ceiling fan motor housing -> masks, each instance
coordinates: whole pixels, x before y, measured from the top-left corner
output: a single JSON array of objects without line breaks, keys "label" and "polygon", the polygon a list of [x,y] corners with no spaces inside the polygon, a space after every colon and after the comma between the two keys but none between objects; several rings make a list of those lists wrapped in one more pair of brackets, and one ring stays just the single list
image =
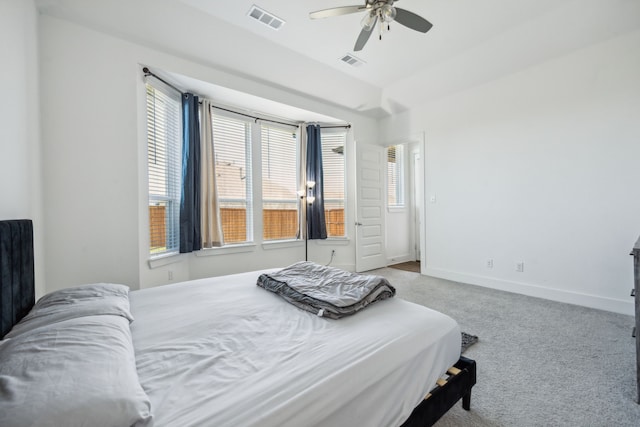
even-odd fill
[{"label": "ceiling fan motor housing", "polygon": [[371,7],[375,6],[380,7],[387,5],[392,6],[395,0],[365,0],[365,3],[367,7]]}]

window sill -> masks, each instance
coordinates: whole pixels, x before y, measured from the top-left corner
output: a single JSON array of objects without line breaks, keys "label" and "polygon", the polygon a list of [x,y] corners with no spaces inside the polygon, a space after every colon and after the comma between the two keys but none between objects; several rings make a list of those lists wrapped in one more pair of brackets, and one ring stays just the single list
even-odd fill
[{"label": "window sill", "polygon": [[148,265],[150,269],[153,269],[167,265],[183,261],[185,258],[185,254],[181,254],[177,252],[173,252],[165,254],[159,255],[148,260]]},{"label": "window sill", "polygon": [[294,239],[289,240],[269,241],[262,243],[262,248],[266,250],[279,249],[284,248],[295,247],[299,247],[304,244],[304,240]]},{"label": "window sill", "polygon": [[200,257],[206,257],[211,256],[231,254],[253,252],[256,246],[254,243],[247,243],[243,244],[231,245],[221,247],[207,248],[199,250],[194,252],[195,256]]},{"label": "window sill", "polygon": [[349,238],[343,237],[344,238],[334,237],[333,238],[321,239],[315,239],[311,241],[315,244],[321,245],[342,246],[346,246],[350,244],[350,242]]}]

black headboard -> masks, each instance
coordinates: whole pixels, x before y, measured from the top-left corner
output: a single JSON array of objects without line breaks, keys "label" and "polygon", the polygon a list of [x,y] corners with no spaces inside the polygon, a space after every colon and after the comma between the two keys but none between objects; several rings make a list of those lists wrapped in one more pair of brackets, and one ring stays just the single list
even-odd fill
[{"label": "black headboard", "polygon": [[33,226],[31,220],[6,220],[0,222],[0,338],[4,337],[14,325],[26,315],[33,306],[35,301],[34,255],[33,246]]}]

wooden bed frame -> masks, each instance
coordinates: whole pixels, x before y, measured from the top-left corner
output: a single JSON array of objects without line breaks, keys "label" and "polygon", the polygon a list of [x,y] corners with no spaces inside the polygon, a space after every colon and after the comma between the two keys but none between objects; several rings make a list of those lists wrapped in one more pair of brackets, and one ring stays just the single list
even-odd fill
[{"label": "wooden bed frame", "polygon": [[[0,338],[4,337],[14,325],[26,315],[35,303],[34,259],[33,244],[33,228],[31,220],[8,220],[0,222]],[[435,387],[414,410],[402,427],[424,427],[431,426],[462,398],[462,405],[465,410],[470,410],[471,389],[476,382],[476,362],[462,356],[459,361],[448,370],[446,378],[439,379]]]},{"label": "wooden bed frame", "polygon": [[465,410],[470,410],[471,389],[476,383],[476,361],[461,356],[458,362],[447,371],[447,378],[442,378],[437,381],[436,387],[431,390],[424,399],[414,410],[410,416],[401,427],[418,427],[431,426],[443,416],[456,402],[462,398],[462,405]]}]

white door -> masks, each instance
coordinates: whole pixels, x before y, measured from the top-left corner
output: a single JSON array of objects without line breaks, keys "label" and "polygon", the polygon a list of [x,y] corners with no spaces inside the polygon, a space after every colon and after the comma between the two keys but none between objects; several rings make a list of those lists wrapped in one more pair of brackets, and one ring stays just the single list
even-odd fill
[{"label": "white door", "polygon": [[361,272],[386,266],[384,234],[385,217],[384,212],[386,151],[384,147],[362,144],[356,144],[357,156],[356,167],[357,175],[357,204],[356,227],[356,271]]}]

